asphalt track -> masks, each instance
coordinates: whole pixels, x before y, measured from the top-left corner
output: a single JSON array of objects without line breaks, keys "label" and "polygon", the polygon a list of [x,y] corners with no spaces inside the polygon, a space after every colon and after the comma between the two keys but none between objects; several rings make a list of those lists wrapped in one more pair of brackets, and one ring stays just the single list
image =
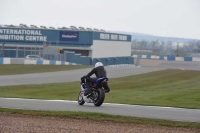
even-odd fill
[{"label": "asphalt track", "polygon": [[[57,72],[39,73],[30,74],[12,75],[8,75],[0,76],[0,86],[18,85],[31,84],[38,84],[62,82],[68,82],[79,81],[82,76],[87,74],[91,69],[91,68],[87,69],[81,69],[77,70],[61,71]],[[124,77],[125,76],[133,75],[151,72],[166,69],[164,68],[154,68],[140,67],[142,68],[131,66],[125,66],[123,67],[106,67],[107,72],[108,74],[108,78]]]},{"label": "asphalt track", "polygon": [[[200,122],[200,109],[185,109],[181,108],[161,107],[149,106],[131,105],[113,104],[105,103],[100,107],[96,107],[92,104],[87,103],[82,106],[79,106],[76,101],[69,101],[55,100],[57,101],[49,100],[44,100],[24,99],[0,98],[0,108],[15,108],[19,109],[42,110],[47,110],[70,111],[77,111],[92,112],[96,112],[116,115],[133,116],[138,117],[151,118],[171,120],[177,121],[196,122]],[[54,72],[39,74],[26,74],[18,75],[0,76],[0,85],[3,86],[13,85],[28,84],[39,84],[57,82],[69,82],[78,81],[82,75],[85,75],[91,69],[82,69],[80,70],[75,70],[58,72]],[[111,78],[120,77],[139,74],[166,69],[168,68],[186,70],[200,70],[200,66],[199,63],[186,63],[180,62],[176,63],[168,62],[164,62],[160,64],[153,67],[132,67],[128,66],[122,67],[107,67],[108,77]]]},{"label": "asphalt track", "polygon": [[61,111],[73,111],[94,112],[103,113],[115,115],[131,116],[147,118],[161,119],[177,121],[196,122],[200,122],[200,110],[196,109],[192,109],[174,108],[166,107],[146,106],[135,105],[117,104],[103,103],[103,105],[99,107],[95,107],[92,103],[86,103],[82,106],[78,105],[77,101],[57,100],[45,100],[27,99],[7,98],[4,99],[0,98],[0,107],[7,108],[21,109],[32,110],[40,110]]}]

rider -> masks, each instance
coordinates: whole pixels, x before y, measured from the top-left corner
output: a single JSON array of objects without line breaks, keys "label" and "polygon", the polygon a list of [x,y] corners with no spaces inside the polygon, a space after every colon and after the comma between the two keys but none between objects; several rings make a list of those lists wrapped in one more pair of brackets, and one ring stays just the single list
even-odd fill
[{"label": "rider", "polygon": [[[91,86],[88,84],[93,83],[99,78],[103,78],[104,77],[106,78],[107,76],[106,71],[102,63],[101,62],[97,62],[95,65],[95,68],[94,68],[86,75],[81,78],[82,79],[86,78],[86,83],[87,91],[84,95],[86,96],[87,95],[91,92]],[[108,93],[110,90],[109,86],[107,85],[109,84],[105,84],[104,87],[103,85],[105,93]],[[94,74],[96,75],[96,79],[95,77],[91,78],[89,77],[92,75]]]}]

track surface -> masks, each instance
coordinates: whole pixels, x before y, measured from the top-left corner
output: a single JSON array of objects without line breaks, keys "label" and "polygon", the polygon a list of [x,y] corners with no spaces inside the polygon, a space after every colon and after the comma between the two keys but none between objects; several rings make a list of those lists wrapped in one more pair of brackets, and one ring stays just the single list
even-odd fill
[{"label": "track surface", "polygon": [[[49,110],[72,111],[76,111],[97,112],[118,115],[130,116],[161,119],[180,121],[196,122],[200,122],[200,109],[187,109],[177,108],[163,107],[145,106],[133,105],[111,104],[105,103],[100,107],[96,107],[92,104],[87,103],[80,107],[75,101],[64,101],[42,100],[18,99],[0,98],[0,108],[16,108],[20,109],[43,110]],[[62,82],[66,82],[79,81],[80,77],[88,73],[91,69],[84,69],[80,70],[76,70],[57,72],[29,74],[15,75],[4,76],[0,76],[0,86],[16,85],[27,84],[38,84],[47,83]],[[153,63],[147,67],[136,68],[134,67],[106,67],[108,73],[108,77],[111,78],[120,77],[139,74],[144,73],[161,70],[169,68],[175,69],[190,70],[200,70],[200,66],[199,63],[177,62],[171,62],[165,61],[160,63],[151,61]]]},{"label": "track surface", "polygon": [[[0,76],[0,86],[16,85],[31,84],[38,84],[49,83],[64,82],[68,82],[79,81],[82,76],[87,74],[90,70],[91,72],[91,68],[89,69],[82,69],[76,70],[62,71],[56,72],[40,73],[28,74],[14,75],[10,75]],[[106,68],[108,75],[109,78],[113,78],[126,76],[138,74],[151,72],[166,69],[164,68],[149,68],[145,67],[140,68],[134,67],[106,67]]]},{"label": "track surface", "polygon": [[149,118],[163,119],[170,120],[179,121],[196,122],[200,122],[200,110],[196,109],[191,109],[175,108],[163,107],[147,106],[133,105],[117,104],[113,104],[105,103],[100,107],[96,107],[92,104],[90,103],[86,103],[82,106],[78,105],[77,101],[54,100],[44,100],[28,99],[6,98],[4,99],[0,98],[0,107],[9,108],[25,109],[32,110],[38,110],[69,111],[75,111],[92,112],[96,112],[110,114],[116,115],[131,116]]}]

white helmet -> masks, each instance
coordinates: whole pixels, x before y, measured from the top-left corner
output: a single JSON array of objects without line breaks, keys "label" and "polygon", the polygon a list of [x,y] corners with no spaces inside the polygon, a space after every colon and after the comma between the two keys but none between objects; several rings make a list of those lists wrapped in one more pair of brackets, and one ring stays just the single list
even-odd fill
[{"label": "white helmet", "polygon": [[95,68],[101,66],[102,66],[104,65],[100,62],[98,62],[95,64]]}]

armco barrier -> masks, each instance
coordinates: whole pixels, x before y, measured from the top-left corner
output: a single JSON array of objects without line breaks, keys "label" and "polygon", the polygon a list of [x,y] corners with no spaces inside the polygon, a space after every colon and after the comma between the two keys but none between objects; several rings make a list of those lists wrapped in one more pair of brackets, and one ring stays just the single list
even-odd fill
[{"label": "armco barrier", "polygon": [[47,60],[27,60],[20,58],[0,58],[0,64],[26,64],[41,65],[79,65],[79,64],[68,62],[59,61]]},{"label": "armco barrier", "polygon": [[169,56],[162,56],[148,55],[133,55],[134,58],[139,58],[137,57],[144,59],[156,59],[160,60],[175,61],[200,61],[200,58],[198,57],[183,57]]},{"label": "armco barrier", "polygon": [[192,57],[184,57],[184,61],[192,61]]},{"label": "armco barrier", "polygon": [[134,58],[130,56],[131,57],[126,56],[128,57],[116,57],[102,58],[95,58],[92,60],[92,64],[93,66],[96,62],[100,61],[106,66],[107,65],[111,65],[126,64],[134,64]]},{"label": "armco barrier", "polygon": [[3,58],[0,58],[0,64],[4,64],[4,62]]},{"label": "armco barrier", "polygon": [[176,60],[175,56],[167,56],[167,60],[170,61],[175,61]]},{"label": "armco barrier", "polygon": [[75,54],[75,52],[67,52],[66,57],[67,62],[72,62],[77,64],[90,65],[91,65],[91,58],[86,56],[82,56],[79,54]]},{"label": "armco barrier", "polygon": [[138,68],[142,66],[136,66],[133,64],[120,64],[118,65],[109,65],[109,67],[131,67]]},{"label": "armco barrier", "polygon": [[10,62],[10,58],[0,58],[0,64],[10,64],[11,60]]},{"label": "armco barrier", "polygon": [[91,57],[83,56],[79,55],[81,54],[75,54],[75,52],[67,52],[66,58],[68,62],[72,62],[77,64],[90,65],[94,65],[96,62],[101,61],[105,66],[110,65],[125,64],[134,64],[134,58],[132,56],[118,57],[97,58],[93,58],[93,60]]}]

